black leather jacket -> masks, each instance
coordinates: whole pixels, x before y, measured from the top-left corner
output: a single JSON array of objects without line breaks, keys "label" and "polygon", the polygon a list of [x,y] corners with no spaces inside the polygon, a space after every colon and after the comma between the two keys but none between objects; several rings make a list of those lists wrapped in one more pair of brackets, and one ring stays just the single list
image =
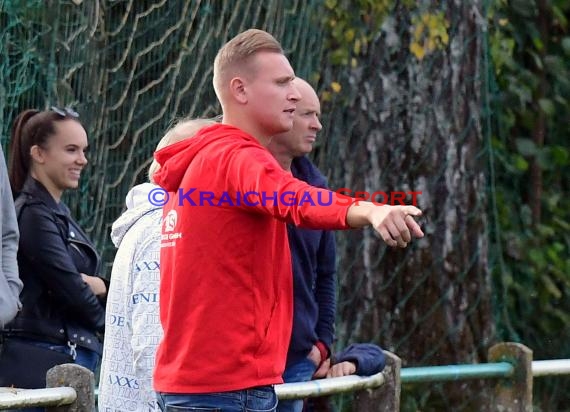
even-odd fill
[{"label": "black leather jacket", "polygon": [[105,313],[105,303],[93,294],[90,288],[82,279],[80,274],[97,275],[100,265],[100,258],[87,236],[69,215],[69,211],[63,203],[58,204],[43,185],[29,176],[15,202],[20,232],[20,240],[18,254],[19,271],[24,287],[20,296],[23,307],[17,317],[6,328],[9,334],[28,337],[42,341],[65,344],[69,341],[85,348],[101,353],[102,347],[100,336],[104,329]]}]

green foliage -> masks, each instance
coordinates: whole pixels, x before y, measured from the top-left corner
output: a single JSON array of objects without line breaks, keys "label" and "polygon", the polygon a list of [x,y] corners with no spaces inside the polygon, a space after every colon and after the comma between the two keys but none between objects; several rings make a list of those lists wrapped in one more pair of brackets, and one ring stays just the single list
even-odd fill
[{"label": "green foliage", "polygon": [[449,27],[449,23],[446,18],[444,12],[440,11],[435,13],[428,12],[418,15],[412,17],[413,32],[410,47],[410,51],[415,55],[418,60],[422,60],[426,54],[430,53],[437,49],[444,49],[449,43],[449,36],[448,31]]},{"label": "green foliage", "polygon": [[328,46],[333,49],[330,62],[334,65],[343,65],[356,64],[354,57],[359,55],[367,46],[372,37],[378,32],[385,16],[393,6],[393,0],[325,0],[325,7],[326,11],[324,21],[330,39]]},{"label": "green foliage", "polygon": [[[567,213],[570,203],[565,196],[551,194],[545,203],[546,213],[553,217],[540,224],[533,224],[528,205],[524,204],[516,205],[517,195],[506,191],[498,197],[499,219],[502,228],[501,237],[506,265],[501,281],[508,292],[505,303],[509,316],[508,322],[514,329],[505,333],[503,339],[517,338],[533,349],[538,358],[551,358],[564,357],[568,347],[568,325],[570,325],[570,305],[568,301],[570,294],[570,260],[568,249],[570,245],[569,222],[563,218]],[[518,174],[524,175],[522,171]]]},{"label": "green foliage", "polygon": [[[535,358],[567,357],[570,350],[570,221],[570,161],[568,115],[570,111],[570,72],[568,20],[570,13],[570,2],[558,0],[549,2],[528,0],[504,1],[496,0],[489,13],[489,48],[498,88],[490,93],[498,97],[492,108],[495,125],[491,147],[495,159],[496,177],[493,188],[496,201],[496,241],[500,243],[494,272],[497,288],[504,292],[497,299],[500,339],[519,340],[533,349]],[[558,404],[541,405],[548,410],[555,410]],[[551,402],[556,403],[556,398],[545,396]]]},{"label": "green foliage", "polygon": [[[346,66],[354,68],[359,65],[358,58],[366,53],[369,44],[373,37],[377,35],[384,20],[395,4],[394,0],[325,0],[325,12],[323,16],[323,26],[327,35],[325,48],[329,51],[329,65],[334,66]],[[342,86],[334,81],[325,86],[320,101],[325,102],[331,100],[333,95],[339,93]]]}]

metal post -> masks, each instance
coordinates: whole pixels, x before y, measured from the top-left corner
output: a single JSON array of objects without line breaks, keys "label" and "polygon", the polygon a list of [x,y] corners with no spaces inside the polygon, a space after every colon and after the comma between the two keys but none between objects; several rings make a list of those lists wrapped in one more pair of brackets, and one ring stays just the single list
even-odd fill
[{"label": "metal post", "polygon": [[385,383],[379,388],[355,392],[353,411],[367,411],[390,412],[396,412],[400,410],[400,403],[401,383],[400,379],[401,359],[392,352],[384,351],[386,358],[386,366],[383,372],[385,379]]},{"label": "metal post", "polygon": [[522,344],[506,342],[494,345],[489,350],[488,354],[490,362],[502,362],[506,361],[512,363],[514,367],[514,372],[512,377],[498,380],[495,389],[495,406],[494,410],[501,412],[532,412],[533,408],[532,401],[533,380],[532,369],[532,351]]},{"label": "metal post", "polygon": [[93,411],[95,407],[95,397],[94,392],[95,382],[93,372],[84,367],[74,364],[64,364],[55,366],[48,371],[46,375],[46,384],[47,388],[52,388],[65,386],[74,388],[77,394],[77,398],[72,404],[61,406],[46,408],[46,412],[78,412]]}]

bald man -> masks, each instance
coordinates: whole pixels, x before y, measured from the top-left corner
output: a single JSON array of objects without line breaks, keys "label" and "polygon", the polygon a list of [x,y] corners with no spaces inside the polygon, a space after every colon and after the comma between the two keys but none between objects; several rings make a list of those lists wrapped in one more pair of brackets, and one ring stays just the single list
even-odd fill
[{"label": "bald man", "polygon": [[[314,377],[323,377],[327,374],[330,362],[325,362],[330,357],[330,349],[333,341],[336,306],[336,253],[334,232],[325,230],[315,230],[301,228],[288,224],[288,236],[292,261],[294,296],[293,324],[290,344],[287,355],[286,368],[283,377],[285,383],[309,381],[318,369],[318,374]],[[285,170],[292,172],[293,176],[316,187],[327,188],[326,179],[305,155],[311,152],[316,141],[317,133],[323,128],[320,121],[321,111],[319,99],[312,86],[303,79],[297,78],[293,82],[301,96],[294,115],[293,126],[289,131],[273,137],[268,148]],[[277,411],[282,412],[300,412],[303,407],[303,400],[279,401]]]}]

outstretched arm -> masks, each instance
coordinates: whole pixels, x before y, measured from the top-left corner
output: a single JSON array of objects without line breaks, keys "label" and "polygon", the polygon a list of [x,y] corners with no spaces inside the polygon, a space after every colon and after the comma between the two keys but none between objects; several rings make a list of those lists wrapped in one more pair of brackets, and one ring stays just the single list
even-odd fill
[{"label": "outstretched arm", "polygon": [[[228,163],[227,172],[227,181],[230,186],[231,198],[237,198],[237,193],[249,193],[258,195],[261,199],[255,199],[254,206],[245,201],[242,207],[269,214],[277,218],[303,227],[315,229],[346,229],[347,227],[358,228],[372,225],[388,246],[406,247],[413,237],[423,237],[423,232],[414,217],[422,215],[421,210],[414,206],[393,205],[379,205],[311,186],[285,172],[268,151],[261,150],[235,151]],[[263,201],[263,195],[270,196],[271,201]],[[284,194],[291,194],[285,201],[280,197]],[[319,202],[318,198],[331,200],[328,202]]]}]

